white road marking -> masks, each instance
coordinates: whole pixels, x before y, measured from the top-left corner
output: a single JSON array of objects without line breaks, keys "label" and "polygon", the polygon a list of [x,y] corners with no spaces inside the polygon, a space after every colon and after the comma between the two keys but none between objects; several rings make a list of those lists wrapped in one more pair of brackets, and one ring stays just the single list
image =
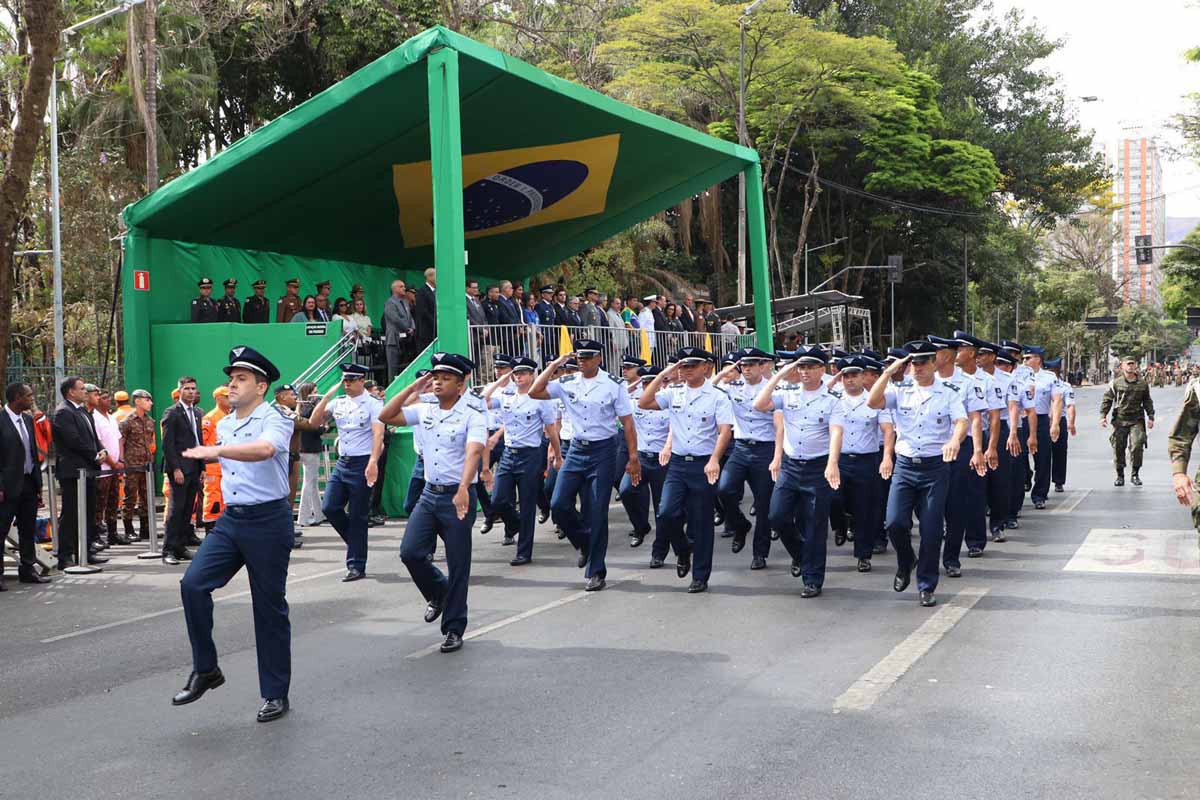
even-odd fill
[{"label": "white road marking", "polygon": [[[545,612],[564,606],[592,594],[585,591],[579,591],[542,605],[497,621],[466,633],[463,637],[464,642],[471,640]],[[440,642],[407,655],[406,659],[417,659],[435,652],[439,652]],[[617,580],[608,581],[606,590],[620,583],[641,581],[644,577],[641,573]]]},{"label": "white road marking", "polygon": [[981,588],[970,588],[962,590],[939,609],[917,629],[897,645],[892,651],[861,677],[834,701],[834,711],[866,711],[961,620],[966,614],[989,590]]},{"label": "white road marking", "polygon": [[[49,644],[106,630],[171,614],[183,612],[182,606],[178,606],[100,625],[44,639],[40,643]],[[286,582],[289,586],[345,572],[344,566],[339,568],[298,578]],[[213,603],[218,603],[250,595],[250,591],[246,590],[215,598]]]},{"label": "white road marking", "polygon": [[1069,513],[1075,510],[1082,501],[1093,491],[1089,489],[1073,490],[1068,494],[1074,496],[1064,500],[1064,502],[1057,504],[1048,512],[1052,514],[1062,514]]},{"label": "white road marking", "polygon": [[1200,576],[1200,551],[1197,547],[1197,534],[1195,530],[1130,529],[1115,529],[1097,528],[1089,531],[1088,535],[1065,567],[1064,571],[1158,575]]}]

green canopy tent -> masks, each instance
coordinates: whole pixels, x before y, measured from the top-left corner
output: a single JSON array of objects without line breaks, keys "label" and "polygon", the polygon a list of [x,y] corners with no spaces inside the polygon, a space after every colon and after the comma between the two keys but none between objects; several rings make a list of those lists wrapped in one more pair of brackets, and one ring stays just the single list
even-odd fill
[{"label": "green canopy tent", "polygon": [[[428,265],[437,268],[438,349],[468,352],[464,283],[469,270],[474,277],[520,279],[546,269],[719,182],[744,172],[751,188],[761,185],[758,153],[635,108],[545,72],[439,26],[422,33],[126,209],[124,304],[127,385],[168,391],[180,369],[214,385],[231,343],[250,344],[282,359],[285,380],[298,373],[336,339],[336,331],[321,336],[303,326],[185,325],[198,278],[238,279],[242,297],[253,279],[267,279],[272,310],[286,278],[299,277],[306,286],[331,279],[335,294],[347,294],[351,283],[363,284],[369,304],[381,304],[394,277],[416,278]],[[747,213],[759,345],[770,349],[769,283],[761,192],[750,191]]]}]

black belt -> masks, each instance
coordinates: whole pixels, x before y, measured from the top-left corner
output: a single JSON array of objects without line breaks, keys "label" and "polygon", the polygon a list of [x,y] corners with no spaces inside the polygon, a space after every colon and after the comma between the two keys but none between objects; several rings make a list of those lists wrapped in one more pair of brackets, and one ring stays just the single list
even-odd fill
[{"label": "black belt", "polygon": [[660,452],[642,451],[638,450],[638,455],[643,458],[650,460],[656,460],[660,457]]},{"label": "black belt", "polygon": [[434,494],[444,495],[445,494],[456,494],[459,488],[459,484],[441,484],[425,483],[425,490],[429,491]]},{"label": "black belt", "polygon": [[734,444],[751,447],[755,447],[769,445],[774,445],[774,440],[764,440],[742,439],[736,439]]},{"label": "black belt", "polygon": [[788,457],[788,461],[793,464],[800,465],[806,465],[828,460],[828,454],[820,456],[804,459],[800,458]]},{"label": "black belt", "polygon": [[905,463],[918,465],[940,463],[944,462],[943,456],[939,454],[935,456],[913,457],[902,455],[897,455],[896,459]]},{"label": "black belt", "polygon": [[711,454],[706,455],[672,455],[672,460],[677,458],[687,463],[703,461],[706,462],[711,458]]},{"label": "black belt", "polygon": [[870,451],[862,453],[843,452],[839,454],[841,456],[853,459],[873,457],[880,455],[880,451]]},{"label": "black belt", "polygon": [[590,447],[608,443],[612,441],[612,439],[591,440],[573,439],[572,441],[572,447],[578,447],[582,449],[587,449]]}]

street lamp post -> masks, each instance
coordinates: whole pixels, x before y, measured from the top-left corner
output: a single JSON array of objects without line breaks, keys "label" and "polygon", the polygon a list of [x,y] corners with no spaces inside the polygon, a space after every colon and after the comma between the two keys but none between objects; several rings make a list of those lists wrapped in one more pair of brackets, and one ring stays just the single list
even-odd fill
[{"label": "street lamp post", "polygon": [[[738,188],[739,194],[738,229],[738,268],[737,301],[740,306],[746,303],[746,264],[747,260],[746,245],[747,224],[746,197],[747,188],[745,172],[739,172]],[[764,0],[757,0],[746,7],[738,20],[740,41],[739,68],[738,121],[738,141],[741,146],[749,146],[745,120],[745,27],[748,18]]]},{"label": "street lamp post", "polygon": [[810,248],[806,242],[804,252],[805,295],[809,294],[809,281],[808,258],[809,252],[813,252],[834,246],[846,240],[846,237],[839,237],[833,241],[824,245]]},{"label": "street lamp post", "polygon": [[[57,65],[52,65],[50,96],[50,134],[52,243],[53,261],[53,316],[55,359],[55,382],[58,387],[65,378],[65,359],[61,233],[61,202],[59,178],[57,79]],[[143,3],[147,0],[125,0],[121,4],[66,28],[61,32],[64,36],[73,34],[85,27],[126,12]]]}]

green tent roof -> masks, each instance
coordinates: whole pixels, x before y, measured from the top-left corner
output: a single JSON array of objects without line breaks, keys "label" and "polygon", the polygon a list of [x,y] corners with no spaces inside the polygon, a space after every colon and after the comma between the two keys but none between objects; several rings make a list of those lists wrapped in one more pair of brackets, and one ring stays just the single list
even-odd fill
[{"label": "green tent roof", "polygon": [[126,210],[126,222],[148,237],[411,269],[433,264],[429,118],[426,56],[438,48],[451,48],[459,53],[465,225],[471,273],[515,278],[541,271],[718,182],[734,176],[759,158],[753,151],[637,109],[560,78],[441,27],[430,29],[233,145],[198,168],[174,180]]}]

